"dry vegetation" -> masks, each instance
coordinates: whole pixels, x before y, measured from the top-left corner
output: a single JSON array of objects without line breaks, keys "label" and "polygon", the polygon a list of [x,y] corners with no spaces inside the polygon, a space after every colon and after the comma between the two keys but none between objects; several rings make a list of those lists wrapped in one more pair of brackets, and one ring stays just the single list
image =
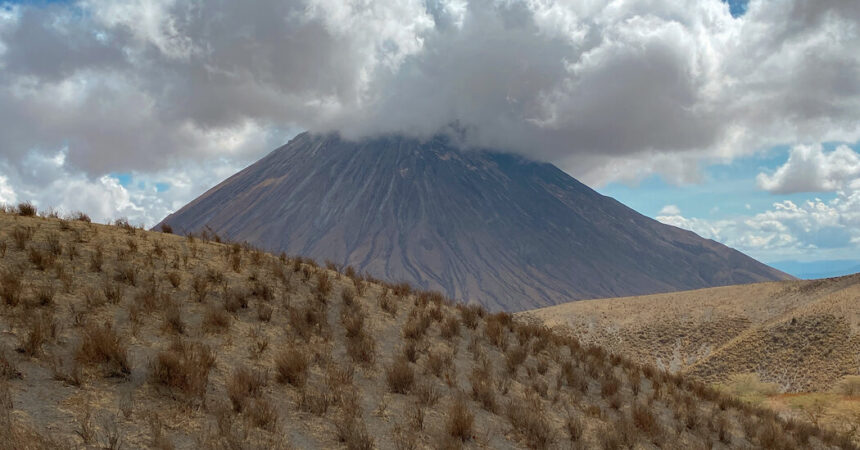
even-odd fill
[{"label": "dry vegetation", "polygon": [[764,283],[635,297],[581,301],[523,313],[529,319],[565,330],[584,343],[599,345],[637,361],[716,386],[753,404],[771,407],[782,415],[851,434],[860,444],[860,387],[860,354],[860,274],[851,276],[819,280]]},{"label": "dry vegetation", "polygon": [[473,306],[456,305],[437,293],[414,291],[409,285],[385,283],[330,263],[324,269],[309,259],[271,255],[245,245],[225,243],[211,232],[194,238],[138,229],[121,220],[115,226],[94,225],[82,215],[67,219],[40,216],[26,208],[0,213],[0,422],[0,448],[380,448],[691,448],[853,448],[846,436],[781,418],[767,409],[754,407],[690,379],[638,364],[597,347],[504,314],[492,314]]}]

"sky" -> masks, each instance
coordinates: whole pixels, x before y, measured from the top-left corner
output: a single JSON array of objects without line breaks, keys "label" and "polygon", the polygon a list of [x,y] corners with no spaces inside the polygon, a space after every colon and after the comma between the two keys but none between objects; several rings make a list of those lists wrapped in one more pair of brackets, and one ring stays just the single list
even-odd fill
[{"label": "sky", "polygon": [[302,131],[337,132],[350,140],[387,132],[426,137],[455,130],[465,146],[495,148],[554,163],[574,177],[646,215],[730,245],[762,261],[826,272],[847,261],[860,263],[860,15],[860,2],[849,0],[381,0],[260,0],[246,1],[142,0],[0,1],[0,204],[27,201],[63,212],[82,210],[101,222],[121,217],[149,226]]}]

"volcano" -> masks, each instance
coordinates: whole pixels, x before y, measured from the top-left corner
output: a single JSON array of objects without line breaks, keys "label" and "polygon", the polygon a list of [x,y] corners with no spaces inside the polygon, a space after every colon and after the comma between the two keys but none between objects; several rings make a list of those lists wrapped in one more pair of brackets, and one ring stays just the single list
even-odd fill
[{"label": "volcano", "polygon": [[422,288],[438,290],[457,300],[481,304],[493,310],[519,311],[580,299],[635,295],[792,278],[735,250],[682,229],[657,222],[584,185],[551,164],[532,161],[516,155],[488,150],[462,150],[445,135],[423,140],[391,135],[349,142],[335,134],[322,135],[303,133],[164,219],[176,232],[195,233],[207,228],[231,240],[247,242],[268,250],[333,261],[390,281],[406,281]]}]

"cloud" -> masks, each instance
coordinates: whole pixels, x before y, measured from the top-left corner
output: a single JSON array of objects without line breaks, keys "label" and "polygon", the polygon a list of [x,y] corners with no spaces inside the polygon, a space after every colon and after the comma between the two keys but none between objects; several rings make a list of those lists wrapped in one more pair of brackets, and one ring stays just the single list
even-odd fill
[{"label": "cloud", "polygon": [[655,218],[664,223],[693,231],[703,237],[713,239],[765,260],[776,260],[814,253],[820,258],[830,255],[837,258],[855,255],[860,248],[860,183],[854,183],[849,190],[839,192],[834,200],[827,201],[815,199],[797,203],[787,200],[774,203],[768,210],[752,215],[715,220],[686,217],[679,210],[662,212]]},{"label": "cloud", "polygon": [[14,205],[17,201],[17,197],[13,189],[9,184],[8,178],[4,176],[0,176],[0,205]]},{"label": "cloud", "polygon": [[759,187],[772,193],[785,194],[803,192],[829,192],[846,189],[850,184],[860,179],[860,155],[845,145],[841,145],[831,152],[824,152],[822,145],[799,145],[792,148],[787,162],[781,166],[772,174],[760,173],[756,179]]},{"label": "cloud", "polygon": [[18,201],[29,200],[41,209],[52,209],[63,215],[84,210],[94,221],[106,223],[118,218],[127,218],[131,223],[151,226],[186,203],[190,199],[202,194],[204,190],[238,171],[242,167],[227,160],[190,163],[180,168],[171,168],[152,173],[109,174],[96,177],[89,177],[70,166],[67,161],[67,148],[53,154],[31,152],[25,158],[18,171],[11,171],[8,166],[0,165],[0,173],[7,172],[10,176],[0,176],[0,204],[14,205]]},{"label": "cloud", "polygon": [[660,210],[658,214],[662,216],[676,216],[681,214],[681,212],[677,205],[669,204],[671,205],[666,205]]},{"label": "cloud", "polygon": [[[718,0],[574,2],[522,0],[260,0],[253,2],[170,0],[145,1],[80,0],[72,2],[4,3],[0,7],[0,153],[9,177],[34,152],[49,156],[66,148],[65,171],[92,182],[117,171],[156,174],[203,160],[243,165],[282,143],[299,130],[340,131],[349,138],[391,132],[425,136],[451,127],[463,136],[467,145],[490,146],[553,162],[585,181],[596,185],[612,180],[635,180],[656,172],[675,182],[696,182],[700,165],[730,159],[776,144],[860,140],[860,14],[853,2],[798,0],[779,2],[752,0],[743,16],[732,17],[728,5]],[[28,190],[11,181],[16,191]]]}]

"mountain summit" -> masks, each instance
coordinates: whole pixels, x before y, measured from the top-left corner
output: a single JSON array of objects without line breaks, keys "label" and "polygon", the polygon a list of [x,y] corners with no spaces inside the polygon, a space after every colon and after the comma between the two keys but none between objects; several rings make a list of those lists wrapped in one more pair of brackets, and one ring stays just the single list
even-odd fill
[{"label": "mountain summit", "polygon": [[634,295],[790,278],[786,275],[728,247],[685,230],[662,224],[590,189],[551,164],[534,162],[519,156],[483,150],[460,150],[445,136],[423,141],[397,136],[378,137],[353,143],[334,135],[303,134],[221,183],[162,221],[181,233],[196,232],[208,227],[220,235],[273,250],[331,260],[386,279],[408,281],[423,288],[439,290],[456,299],[480,303],[494,310],[521,310],[588,298]]}]

